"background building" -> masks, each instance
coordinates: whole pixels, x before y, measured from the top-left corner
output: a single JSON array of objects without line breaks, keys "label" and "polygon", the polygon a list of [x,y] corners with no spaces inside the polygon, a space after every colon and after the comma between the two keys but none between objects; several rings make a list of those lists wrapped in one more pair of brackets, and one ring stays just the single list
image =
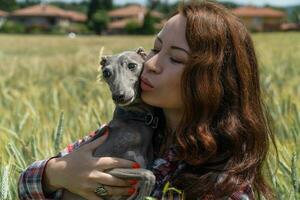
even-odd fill
[{"label": "background building", "polygon": [[252,6],[246,6],[244,7],[239,7],[235,9],[232,10],[233,14],[234,14],[240,18],[241,18],[243,22],[249,30],[254,31],[275,31],[280,30],[280,27],[282,23],[286,20],[286,16],[285,12],[269,8],[265,8]]},{"label": "background building", "polygon": [[28,30],[36,28],[45,30],[49,30],[54,27],[59,26],[65,27],[69,26],[71,22],[82,23],[86,21],[86,16],[83,14],[78,12],[72,11],[68,11],[51,5],[43,4],[39,4],[37,5],[36,5],[17,10],[13,11],[9,16],[9,19],[22,23],[25,27],[27,31]]},{"label": "background building", "polygon": [[[143,24],[145,16],[148,10],[147,8],[141,5],[137,4],[132,4],[134,5],[130,5],[120,8],[109,11],[108,14],[110,18],[110,23],[108,24],[108,28],[107,32],[110,33],[121,33],[125,32],[125,28],[127,24],[131,21],[133,21],[141,25]],[[158,20],[162,20],[164,16],[163,14],[157,11],[153,10],[152,12],[151,10],[151,16],[160,19]]]},{"label": "background building", "polygon": [[8,14],[7,12],[3,11],[0,10],[0,28],[2,26]]}]

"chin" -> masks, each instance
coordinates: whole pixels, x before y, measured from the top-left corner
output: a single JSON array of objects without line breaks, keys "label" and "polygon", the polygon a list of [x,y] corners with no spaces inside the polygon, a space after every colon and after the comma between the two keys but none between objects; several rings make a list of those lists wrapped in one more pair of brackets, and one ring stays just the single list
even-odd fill
[{"label": "chin", "polygon": [[158,101],[157,103],[158,99],[157,98],[153,98],[154,96],[146,92],[141,92],[141,98],[143,102],[149,105],[156,107],[161,107],[158,105]]}]

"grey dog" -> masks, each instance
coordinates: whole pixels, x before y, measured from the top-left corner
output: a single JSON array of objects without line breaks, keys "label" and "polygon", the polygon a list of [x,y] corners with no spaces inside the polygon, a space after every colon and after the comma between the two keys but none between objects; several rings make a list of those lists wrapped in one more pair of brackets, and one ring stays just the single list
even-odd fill
[{"label": "grey dog", "polygon": [[[140,76],[146,56],[143,48],[140,47],[134,51],[125,51],[116,55],[102,57],[100,64],[101,64],[102,74],[104,79],[108,85],[112,94],[112,98],[116,106],[112,119],[108,124],[109,135],[105,142],[94,151],[94,156],[101,157],[109,156],[122,158],[137,162],[141,165],[141,169],[119,168],[115,168],[103,172],[105,172],[122,179],[135,179],[139,180],[138,189],[140,190],[129,197],[121,196],[104,196],[103,199],[120,200],[144,200],[146,196],[149,196],[155,185],[155,177],[149,169],[153,160],[152,136],[155,128],[157,128],[158,118],[154,114],[154,108],[144,103],[140,97]],[[62,199],[82,199],[82,198],[66,190]],[[105,130],[98,130],[97,137],[101,136]]]}]

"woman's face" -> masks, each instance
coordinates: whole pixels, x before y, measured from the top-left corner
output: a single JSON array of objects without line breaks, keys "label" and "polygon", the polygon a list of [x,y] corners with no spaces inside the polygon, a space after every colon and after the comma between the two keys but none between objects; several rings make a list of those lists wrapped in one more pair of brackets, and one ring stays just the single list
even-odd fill
[{"label": "woman's face", "polygon": [[[141,77],[141,86],[142,90],[141,95],[142,100],[147,104],[165,109],[183,109],[183,104],[181,96],[181,76],[185,66],[185,64],[188,60],[188,54],[190,51],[185,35],[186,23],[186,19],[182,14],[177,14],[168,20],[167,22],[155,39],[154,46],[144,63],[144,68]],[[144,80],[148,81],[153,87],[145,86]]]}]

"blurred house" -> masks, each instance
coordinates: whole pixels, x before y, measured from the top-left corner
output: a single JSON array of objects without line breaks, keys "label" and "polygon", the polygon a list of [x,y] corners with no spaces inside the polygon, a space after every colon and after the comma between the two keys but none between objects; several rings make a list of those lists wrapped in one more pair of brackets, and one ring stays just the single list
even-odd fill
[{"label": "blurred house", "polygon": [[7,12],[0,10],[0,28],[2,26],[8,14]]},{"label": "blurred house", "polygon": [[77,12],[73,11],[69,11],[53,6],[45,4],[40,4],[36,5],[17,10],[13,11],[9,16],[9,19],[19,22],[25,25],[26,29],[28,30],[32,29],[37,28],[45,30],[49,30],[54,27],[57,26],[66,27],[70,25],[70,23],[76,22],[77,23],[83,23],[85,22],[87,18],[84,14]]},{"label": "blurred house", "polygon": [[[143,24],[144,20],[144,18],[147,12],[147,8],[141,5],[137,4],[133,4],[124,7],[115,9],[108,12],[108,16],[110,17],[110,23],[109,23],[107,32],[110,33],[117,33],[117,34],[125,32],[125,28],[127,24],[131,21],[133,21],[141,25]],[[157,11],[151,11],[151,16],[156,18],[160,20],[164,18],[163,14]],[[159,26],[160,22],[158,25],[155,26]]]},{"label": "blurred house", "polygon": [[283,31],[300,31],[300,24],[294,23],[283,23],[282,25],[281,23],[280,29]]},{"label": "blurred house", "polygon": [[269,8],[265,8],[250,6],[246,6],[244,7],[240,7],[232,10],[232,13],[239,17],[250,31],[275,31],[280,30],[281,23],[282,24],[285,20],[287,15],[284,12]]}]

